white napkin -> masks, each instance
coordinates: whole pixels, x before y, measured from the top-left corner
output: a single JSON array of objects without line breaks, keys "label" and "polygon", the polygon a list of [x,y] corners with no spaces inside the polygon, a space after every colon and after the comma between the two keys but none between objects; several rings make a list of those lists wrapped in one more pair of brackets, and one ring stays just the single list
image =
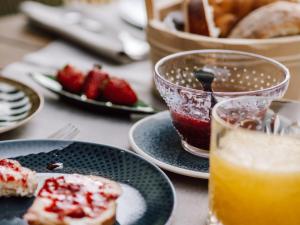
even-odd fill
[{"label": "white napkin", "polygon": [[30,20],[34,24],[57,34],[64,39],[70,40],[78,45],[91,51],[121,63],[127,62],[131,60],[141,60],[148,56],[149,46],[143,39],[143,33],[141,30],[135,29],[129,26],[120,19],[117,12],[118,6],[116,3],[109,4],[92,8],[88,7],[75,8],[55,7],[47,6],[36,2],[26,1],[21,4],[20,9]]}]

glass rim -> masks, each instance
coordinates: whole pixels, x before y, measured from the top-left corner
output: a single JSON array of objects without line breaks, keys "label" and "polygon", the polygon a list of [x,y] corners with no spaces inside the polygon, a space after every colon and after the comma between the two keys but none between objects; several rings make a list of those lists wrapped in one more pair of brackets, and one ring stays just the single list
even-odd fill
[{"label": "glass rim", "polygon": [[160,79],[172,86],[177,88],[181,88],[188,91],[192,92],[207,93],[212,93],[202,90],[196,89],[175,84],[164,78],[159,71],[159,67],[171,59],[177,58],[182,56],[191,55],[211,53],[218,53],[233,54],[246,56],[259,59],[275,66],[282,70],[285,77],[284,80],[274,86],[270,87],[260,90],[247,91],[233,92],[211,92],[214,94],[221,96],[237,96],[253,94],[257,94],[276,89],[280,87],[289,82],[290,78],[290,71],[286,66],[279,62],[271,58],[263,56],[258,54],[241,51],[232,50],[218,49],[206,49],[204,50],[193,50],[180,52],[171,54],[162,58],[155,64],[154,69],[154,74]]},{"label": "glass rim", "polygon": [[[219,116],[217,111],[219,107],[220,106],[229,102],[240,100],[255,99],[260,99],[269,101],[270,103],[274,102],[289,103],[293,103],[300,104],[300,102],[295,100],[285,99],[275,99],[271,97],[261,96],[244,96],[240,97],[227,99],[217,103],[213,108],[212,111],[212,121],[214,120],[224,127],[225,128],[234,129],[238,129],[246,131],[252,131],[253,133],[253,130],[248,130],[250,129],[239,127],[241,126],[236,126],[228,122],[227,122]],[[256,131],[254,130],[254,132],[258,132]]]}]

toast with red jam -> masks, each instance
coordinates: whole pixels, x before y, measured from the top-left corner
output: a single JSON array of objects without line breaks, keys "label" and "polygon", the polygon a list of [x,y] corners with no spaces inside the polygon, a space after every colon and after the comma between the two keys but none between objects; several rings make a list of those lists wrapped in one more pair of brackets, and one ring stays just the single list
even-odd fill
[{"label": "toast with red jam", "polygon": [[19,196],[27,196],[29,197],[33,195],[37,187],[37,184],[36,173],[27,168],[21,166],[21,164],[17,161],[9,159],[0,159],[0,197]]},{"label": "toast with red jam", "polygon": [[96,176],[87,176],[76,174],[71,175],[65,175],[47,179],[38,193],[32,205],[24,216],[29,225],[88,225],[113,225],[116,220],[116,209],[117,205],[116,201],[121,194],[121,188],[119,184],[108,179]]}]

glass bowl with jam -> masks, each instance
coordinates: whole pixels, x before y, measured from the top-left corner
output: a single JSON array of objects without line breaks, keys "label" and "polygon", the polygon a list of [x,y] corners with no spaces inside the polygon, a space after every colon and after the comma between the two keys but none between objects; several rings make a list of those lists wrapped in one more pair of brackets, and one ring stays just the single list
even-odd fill
[{"label": "glass bowl with jam", "polygon": [[264,96],[276,99],[283,97],[288,87],[290,77],[289,70],[282,64],[272,59],[262,56],[250,53],[227,50],[196,50],[177,53],[165,57],[156,63],[154,80],[158,91],[169,107],[173,124],[181,138],[183,148],[193,154],[204,157],[208,157],[209,153],[210,139],[210,130],[211,112],[214,105],[219,102],[225,99],[244,96]]}]

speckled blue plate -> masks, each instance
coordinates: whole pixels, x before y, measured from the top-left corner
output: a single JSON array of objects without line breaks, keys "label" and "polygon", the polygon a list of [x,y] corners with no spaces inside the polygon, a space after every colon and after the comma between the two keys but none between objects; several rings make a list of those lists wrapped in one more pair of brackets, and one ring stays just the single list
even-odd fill
[{"label": "speckled blue plate", "polygon": [[[110,178],[121,183],[123,193],[118,201],[117,216],[117,221],[116,225],[162,225],[169,224],[171,216],[174,210],[175,200],[175,194],[174,189],[170,181],[164,173],[157,167],[149,163],[136,154],[120,149],[108,146],[98,144],[68,141],[42,140],[31,140],[27,141],[9,141],[0,143],[0,156],[10,158],[15,157],[21,164],[38,172],[40,176],[51,176],[60,173],[68,174],[73,173],[98,175]],[[0,225],[24,225],[27,223],[21,219],[23,215],[31,204],[33,199],[27,198],[0,198]],[[55,171],[48,171],[47,165],[54,162],[59,162],[63,163],[63,168]]]},{"label": "speckled blue plate", "polygon": [[192,177],[208,179],[209,175],[209,160],[206,158],[202,158],[189,153],[182,148],[180,138],[172,124],[170,115],[168,111],[165,111],[151,116],[149,116],[141,120],[134,124],[129,133],[129,141],[131,146],[134,151],[142,156],[146,159],[156,164],[166,170],[179,174]]}]

